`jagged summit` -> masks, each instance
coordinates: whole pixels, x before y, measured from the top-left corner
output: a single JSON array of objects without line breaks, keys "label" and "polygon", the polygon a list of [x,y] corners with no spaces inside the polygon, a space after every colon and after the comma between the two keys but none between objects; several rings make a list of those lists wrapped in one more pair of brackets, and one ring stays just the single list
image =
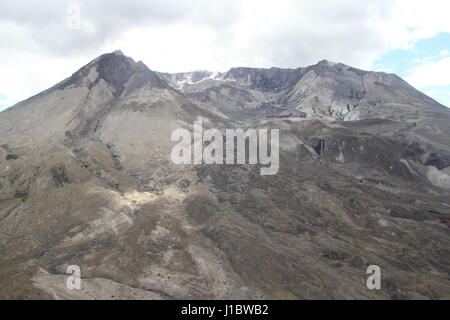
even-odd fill
[{"label": "jagged summit", "polygon": [[325,59],[323,59],[319,61],[316,65],[335,66],[338,65],[346,66],[345,64],[337,62],[332,61]]},{"label": "jagged summit", "polygon": [[[92,88],[103,82],[109,86],[116,97],[128,94],[142,87],[174,89],[189,95],[198,105],[214,104],[216,109],[227,116],[236,117],[258,116],[260,114],[271,117],[315,118],[326,120],[354,120],[378,117],[393,119],[412,118],[414,113],[421,112],[420,108],[413,111],[407,105],[413,99],[416,105],[445,108],[412,87],[396,75],[377,72],[369,72],[339,63],[323,60],[314,65],[295,69],[235,67],[226,72],[197,71],[171,74],[151,71],[142,61],[136,62],[118,50],[102,55],[90,62],[64,81],[36,96],[46,95],[54,90],[63,90],[67,88],[82,87]],[[232,91],[239,93],[231,95],[223,91]]]},{"label": "jagged summit", "polygon": [[125,84],[129,81],[128,89],[134,89],[139,86],[146,85],[159,88],[164,88],[169,86],[161,79],[142,62],[136,62],[131,58],[126,56],[119,50],[110,53],[104,54],[87,64],[69,78],[61,83],[58,88],[63,89],[69,86],[79,84],[87,79],[89,86],[93,86],[102,80],[109,84],[114,90],[116,95],[120,95],[125,88]]},{"label": "jagged summit", "polygon": [[120,55],[124,56],[124,53],[120,50],[115,50],[113,53],[117,55]]}]

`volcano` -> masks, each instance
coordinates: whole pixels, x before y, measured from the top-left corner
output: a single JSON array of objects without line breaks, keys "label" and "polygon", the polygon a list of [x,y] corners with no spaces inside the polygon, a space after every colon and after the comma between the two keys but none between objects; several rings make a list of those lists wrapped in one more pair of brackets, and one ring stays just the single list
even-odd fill
[{"label": "volcano", "polygon": [[[147,66],[117,51],[100,56],[55,86],[0,113],[0,299],[448,299],[450,291],[450,110],[412,87],[396,75],[362,70],[324,60],[315,65],[296,69],[233,68],[223,73],[204,71],[174,74],[152,71]],[[190,130],[200,118],[205,128],[278,129],[280,142],[279,169],[276,175],[260,175],[260,164],[210,165],[200,164],[178,165],[171,161],[172,131],[181,128]],[[381,268],[381,290],[368,290],[366,268],[375,264]],[[69,290],[66,285],[68,266],[80,267],[82,290]]]}]

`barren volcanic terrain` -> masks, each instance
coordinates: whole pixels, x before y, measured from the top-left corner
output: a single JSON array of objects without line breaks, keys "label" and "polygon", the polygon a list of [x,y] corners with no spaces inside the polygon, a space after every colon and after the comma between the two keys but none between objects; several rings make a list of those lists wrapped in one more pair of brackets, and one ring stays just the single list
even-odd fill
[{"label": "barren volcanic terrain", "polygon": [[[117,51],[99,57],[53,87],[0,113],[0,299],[21,299],[450,299],[450,110],[418,91],[394,74],[367,72],[341,64],[324,61],[309,67],[294,69],[234,68],[225,73],[199,72],[172,74],[155,72]],[[275,176],[260,176],[259,165],[175,165],[170,158],[172,148],[171,133],[178,128],[190,129],[199,117],[207,128],[272,128],[280,130],[280,170]],[[65,271],[70,264],[81,267],[82,290],[67,290]],[[368,290],[366,268],[371,265],[379,265],[382,272],[382,290]]]}]

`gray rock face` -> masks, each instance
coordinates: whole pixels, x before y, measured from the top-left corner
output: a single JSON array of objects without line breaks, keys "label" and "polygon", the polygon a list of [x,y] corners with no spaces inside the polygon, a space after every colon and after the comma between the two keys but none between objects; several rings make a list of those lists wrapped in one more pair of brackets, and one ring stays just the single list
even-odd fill
[{"label": "gray rock face", "polygon": [[263,91],[274,92],[279,92],[290,88],[297,83],[306,70],[300,69],[295,70],[275,68],[267,69],[243,68],[233,68],[223,76],[223,79],[234,81],[246,84],[251,88]]},{"label": "gray rock face", "polygon": [[[62,82],[0,114],[0,298],[77,299],[366,299],[449,299],[450,187],[450,111],[416,90],[395,75],[368,72],[325,61],[309,67],[296,69],[268,69],[234,68],[224,74],[204,71],[171,75],[154,72],[118,51],[99,57]],[[280,132],[280,172],[274,176],[261,176],[258,165],[174,165],[170,159],[172,131],[178,128],[190,128],[200,116],[210,128],[278,128]],[[67,291],[65,271],[68,265],[81,266],[83,291]],[[365,286],[367,266],[380,265],[382,272],[382,291],[371,291]]]}]

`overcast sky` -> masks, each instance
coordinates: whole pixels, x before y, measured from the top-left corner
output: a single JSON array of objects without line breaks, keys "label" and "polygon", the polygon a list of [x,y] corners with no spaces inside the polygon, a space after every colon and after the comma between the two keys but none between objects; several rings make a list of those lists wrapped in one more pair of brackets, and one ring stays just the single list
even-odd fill
[{"label": "overcast sky", "polygon": [[77,0],[70,1],[52,0],[0,0],[0,110],[47,88],[69,76],[83,65],[103,53],[119,49],[136,60],[141,60],[152,70],[172,72],[198,70],[225,71],[234,66],[267,67],[273,66],[294,68],[314,64],[323,59],[345,63],[359,68],[397,73],[416,87],[426,92],[445,105],[450,106],[450,0],[329,0],[325,1],[311,0],[239,0],[214,1],[210,0]]}]

